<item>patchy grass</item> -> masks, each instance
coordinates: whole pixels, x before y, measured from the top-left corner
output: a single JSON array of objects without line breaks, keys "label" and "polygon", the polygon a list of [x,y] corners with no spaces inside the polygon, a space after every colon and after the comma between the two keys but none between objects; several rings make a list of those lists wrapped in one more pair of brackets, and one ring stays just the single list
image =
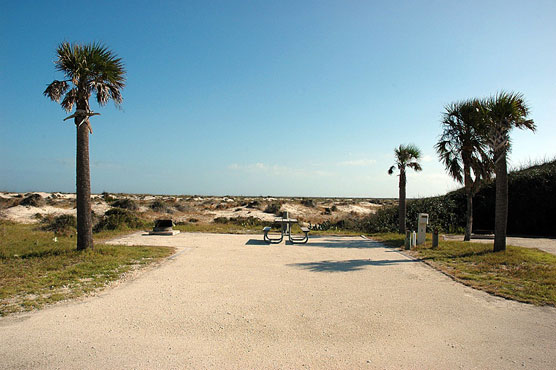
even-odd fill
[{"label": "patchy grass", "polygon": [[[231,222],[223,223],[214,222],[212,223],[192,223],[180,224],[174,227],[174,229],[184,232],[198,232],[211,233],[234,234],[260,234],[262,239],[263,228],[267,224],[255,225],[243,225]],[[330,230],[311,231],[309,235],[341,235],[346,236],[361,235],[361,232],[346,230],[335,230],[330,229]],[[295,234],[302,234],[300,227],[297,223],[292,226],[292,232]],[[266,223],[279,233],[279,224]]]},{"label": "patchy grass", "polygon": [[[493,253],[491,244],[451,241],[440,241],[438,248],[433,248],[429,234],[426,243],[410,251],[412,255],[425,261],[434,267],[446,273],[467,285],[501,297],[538,305],[547,305],[556,306],[556,256],[536,249],[508,246],[506,251]],[[382,241],[391,246],[396,247],[402,247],[405,239],[401,234],[372,234],[373,239]]]},{"label": "patchy grass", "polygon": [[[53,233],[40,230],[36,225],[29,225],[0,222],[0,317],[14,312],[25,311],[42,307],[47,304],[71,298],[75,298],[94,291],[121,277],[125,272],[157,261],[169,255],[174,251],[170,248],[156,247],[95,245],[95,249],[77,252],[74,237],[57,237],[55,242]],[[116,236],[116,232],[102,234],[103,237]]]}]

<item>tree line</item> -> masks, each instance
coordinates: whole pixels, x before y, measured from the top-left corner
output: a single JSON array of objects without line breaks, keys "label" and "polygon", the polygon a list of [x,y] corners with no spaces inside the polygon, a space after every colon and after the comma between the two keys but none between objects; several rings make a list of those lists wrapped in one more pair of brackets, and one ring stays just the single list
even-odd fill
[{"label": "tree line", "polygon": [[[446,106],[442,115],[442,132],[435,146],[435,150],[449,175],[463,185],[466,197],[466,222],[464,240],[470,241],[473,222],[473,198],[485,181],[495,177],[495,227],[494,252],[506,250],[506,240],[508,205],[508,185],[507,156],[511,148],[510,134],[513,128],[536,130],[535,122],[529,118],[529,108],[522,93],[501,91],[493,96],[481,99],[476,98],[455,102]],[[418,162],[421,156],[420,150],[415,145],[400,145],[395,151],[395,165],[388,170],[391,175],[396,167],[400,170],[399,189],[399,232],[405,234],[406,230],[406,207],[405,192],[407,167],[420,171],[421,167]]]}]

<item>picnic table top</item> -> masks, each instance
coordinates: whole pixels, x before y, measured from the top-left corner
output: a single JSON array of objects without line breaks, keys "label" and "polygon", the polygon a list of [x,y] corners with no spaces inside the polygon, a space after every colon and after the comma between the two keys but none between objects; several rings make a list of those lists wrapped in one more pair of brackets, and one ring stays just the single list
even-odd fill
[{"label": "picnic table top", "polygon": [[297,223],[298,221],[297,219],[291,218],[287,218],[277,217],[273,220],[276,222],[287,223]]}]

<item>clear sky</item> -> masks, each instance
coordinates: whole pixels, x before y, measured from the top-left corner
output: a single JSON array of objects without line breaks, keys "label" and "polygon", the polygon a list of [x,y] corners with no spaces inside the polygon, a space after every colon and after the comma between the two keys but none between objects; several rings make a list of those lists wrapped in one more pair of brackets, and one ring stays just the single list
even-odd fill
[{"label": "clear sky", "polygon": [[68,114],[41,94],[48,83],[63,76],[54,70],[55,49],[61,41],[102,42],[124,59],[128,75],[121,110],[111,103],[101,108],[92,103],[92,109],[103,114],[92,118],[94,133],[90,139],[92,192],[115,192],[173,194],[397,197],[397,177],[387,175],[396,145],[412,142],[423,150],[423,172],[408,177],[408,197],[437,195],[456,188],[437,159],[433,146],[441,132],[440,117],[445,104],[461,99],[489,96],[502,89],[524,93],[538,127],[537,133],[514,131],[510,164],[516,166],[531,160],[556,157],[556,1],[345,1],[73,1],[0,1],[0,191],[75,191],[75,125],[62,121]]}]

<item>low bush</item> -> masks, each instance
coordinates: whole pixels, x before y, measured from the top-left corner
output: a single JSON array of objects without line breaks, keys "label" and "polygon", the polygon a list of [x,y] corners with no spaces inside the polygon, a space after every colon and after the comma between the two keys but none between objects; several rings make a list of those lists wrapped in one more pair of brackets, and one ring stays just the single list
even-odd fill
[{"label": "low bush", "polygon": [[313,199],[307,198],[305,198],[301,200],[300,203],[305,206],[308,207],[312,208],[316,206],[315,201]]},{"label": "low bush", "polygon": [[150,207],[153,211],[161,213],[171,213],[171,209],[162,201],[158,200],[154,200],[150,205]]},{"label": "low bush", "polygon": [[25,198],[21,200],[19,204],[24,206],[28,206],[39,207],[44,206],[46,203],[45,199],[40,195],[38,194],[30,194],[25,197]]},{"label": "low bush", "polygon": [[126,198],[122,198],[124,199],[119,199],[112,202],[110,206],[125,209],[132,211],[134,211],[138,209],[137,201],[136,203],[133,199]]},{"label": "low bush", "polygon": [[186,204],[179,203],[174,206],[174,207],[177,211],[182,212],[190,212],[192,210],[191,206],[190,206]]},{"label": "low bush", "polygon": [[245,207],[249,208],[256,209],[260,207],[260,201],[256,200],[254,200],[244,204],[247,206]]},{"label": "low bush", "polygon": [[124,229],[128,228],[133,229],[143,227],[147,225],[146,221],[139,218],[136,214],[131,211],[125,209],[117,208],[113,208],[108,210],[105,214],[95,226],[94,229],[95,232],[99,232],[105,230],[113,230]]},{"label": "low bush", "polygon": [[109,194],[110,193],[104,192],[102,194],[103,199],[107,202],[111,202],[115,200],[116,199]]},{"label": "low bush", "polygon": [[213,223],[224,224],[231,224],[245,227],[252,226],[267,226],[272,223],[262,221],[258,218],[251,216],[248,217],[233,217],[229,218],[225,217],[218,217],[214,219]]},{"label": "low bush", "polygon": [[278,215],[280,211],[281,207],[281,204],[278,202],[271,202],[273,203],[269,203],[264,210],[265,213],[273,214]]},{"label": "low bush", "polygon": [[0,197],[0,209],[5,209],[16,206],[20,203],[20,199],[16,198],[6,198]]},{"label": "low bush", "polygon": [[48,216],[41,218],[42,230],[49,231],[53,231],[55,235],[60,236],[69,236],[75,234],[76,231],[77,221],[75,216],[67,214],[56,216]]}]

